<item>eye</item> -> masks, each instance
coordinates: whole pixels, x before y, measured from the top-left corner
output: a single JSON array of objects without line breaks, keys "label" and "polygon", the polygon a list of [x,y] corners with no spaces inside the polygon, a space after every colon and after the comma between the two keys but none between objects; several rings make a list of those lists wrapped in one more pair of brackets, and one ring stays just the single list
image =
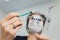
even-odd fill
[{"label": "eye", "polygon": [[34,19],[32,16],[32,21]]},{"label": "eye", "polygon": [[38,21],[41,21],[41,19],[38,19]]}]

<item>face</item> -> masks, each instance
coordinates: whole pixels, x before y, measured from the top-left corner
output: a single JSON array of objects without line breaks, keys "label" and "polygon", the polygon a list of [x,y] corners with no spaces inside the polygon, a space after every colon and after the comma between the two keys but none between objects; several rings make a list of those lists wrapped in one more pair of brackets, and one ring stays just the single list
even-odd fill
[{"label": "face", "polygon": [[43,20],[41,16],[39,15],[33,14],[35,15],[30,16],[28,27],[30,32],[35,33],[35,32],[39,33],[43,28]]},{"label": "face", "polygon": [[[36,26],[36,24],[40,26],[43,26],[43,20],[41,16],[39,15],[34,14],[34,15],[31,16],[29,20],[29,22],[34,23]],[[32,24],[31,23],[31,25],[32,25]]]}]

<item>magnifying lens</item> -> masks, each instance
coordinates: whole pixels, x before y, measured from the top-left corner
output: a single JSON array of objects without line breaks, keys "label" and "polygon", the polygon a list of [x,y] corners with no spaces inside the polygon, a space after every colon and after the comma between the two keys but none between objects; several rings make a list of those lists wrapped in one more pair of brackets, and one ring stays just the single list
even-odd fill
[{"label": "magnifying lens", "polygon": [[41,34],[42,31],[44,30],[45,26],[44,26],[46,21],[50,22],[50,17],[51,15],[49,13],[49,20],[46,20],[46,16],[45,15],[38,12],[36,13],[34,13],[30,11],[19,15],[18,17],[24,16],[28,14],[30,15],[27,17],[26,28],[27,32],[32,34],[36,33]]},{"label": "magnifying lens", "polygon": [[[26,25],[26,28],[28,33],[31,33],[34,34],[35,33],[41,34],[44,29],[47,26],[48,27],[50,23],[50,20],[51,20],[51,10],[55,6],[49,7],[49,10],[48,10],[48,17],[45,16],[44,14],[41,14],[41,13],[34,13],[32,12],[32,14],[29,15],[27,18],[27,25]],[[36,15],[35,14],[36,14]],[[35,16],[34,15],[35,15]],[[45,23],[46,22],[46,23]]]},{"label": "magnifying lens", "polygon": [[29,33],[33,33],[31,34],[36,33],[40,34],[44,28],[45,23],[46,19],[45,15],[44,15],[39,12],[36,12],[31,14],[27,17],[27,21],[26,28],[28,32]]},{"label": "magnifying lens", "polygon": [[[44,14],[38,13],[34,13],[31,11],[29,11],[18,16],[19,17],[29,14],[29,16],[27,18],[26,25],[26,29],[28,33],[30,33],[34,34],[35,32],[39,34],[42,34],[40,33],[44,30],[45,26],[49,25],[47,26],[49,26],[51,18],[51,10],[54,6],[50,7],[49,7],[48,13],[48,17],[47,18]],[[46,23],[44,22],[47,22],[47,25],[45,25]]]}]

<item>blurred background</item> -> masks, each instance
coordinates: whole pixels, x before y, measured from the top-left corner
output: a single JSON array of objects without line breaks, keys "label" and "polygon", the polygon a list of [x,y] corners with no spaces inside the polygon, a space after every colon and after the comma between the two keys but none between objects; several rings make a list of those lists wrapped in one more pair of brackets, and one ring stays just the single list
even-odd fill
[{"label": "blurred background", "polygon": [[[60,15],[60,0],[0,0],[0,20],[4,18],[9,12],[16,12],[20,13],[20,14],[25,12],[26,11],[34,11],[32,12],[37,11],[38,11],[46,15],[48,14],[48,8],[54,5],[55,5],[55,7],[51,9],[51,19],[50,26],[48,28],[47,32],[44,34],[47,34],[49,36],[50,40],[60,40],[60,17],[59,19]],[[23,22],[23,27],[18,31],[16,35],[24,36],[28,35],[27,31],[26,30],[26,17],[29,15],[21,17],[20,18]],[[0,32],[1,32],[1,31],[0,30]]]}]

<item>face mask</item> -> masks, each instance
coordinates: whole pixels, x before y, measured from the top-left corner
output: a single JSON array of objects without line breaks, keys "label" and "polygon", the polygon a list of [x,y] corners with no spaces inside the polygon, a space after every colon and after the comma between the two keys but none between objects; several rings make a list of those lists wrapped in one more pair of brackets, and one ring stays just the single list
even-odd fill
[{"label": "face mask", "polygon": [[30,33],[36,33],[34,32],[39,33],[43,30],[43,24],[42,17],[38,16],[31,16],[31,18],[29,22],[28,27]]}]

